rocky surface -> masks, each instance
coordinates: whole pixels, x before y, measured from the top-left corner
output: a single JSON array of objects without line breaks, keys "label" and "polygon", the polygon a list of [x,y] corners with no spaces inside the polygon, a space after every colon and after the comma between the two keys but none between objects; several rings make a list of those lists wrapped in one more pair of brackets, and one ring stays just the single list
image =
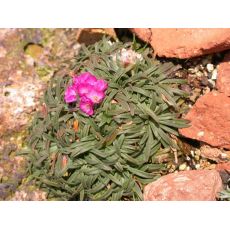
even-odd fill
[{"label": "rocky surface", "polygon": [[230,98],[225,95],[225,94],[213,91],[203,96],[198,99],[192,108],[184,118],[191,121],[191,126],[187,128],[180,129],[179,131],[183,136],[205,142],[212,146],[216,147],[220,147],[230,149],[230,129],[229,131],[230,123]]},{"label": "rocky surface", "polygon": [[227,96],[230,96],[230,51],[225,57],[224,61],[218,66],[218,70],[217,87],[218,91],[223,93]]},{"label": "rocky surface", "polygon": [[132,28],[131,31],[135,33],[139,38],[148,43],[150,43],[152,35],[151,29],[149,28]]},{"label": "rocky surface", "polygon": [[10,157],[9,155],[5,155],[1,157],[0,162],[0,200],[4,200],[5,199],[17,190],[17,188],[21,182],[21,180],[25,177],[26,173],[25,169],[26,163],[25,159],[22,157],[18,156],[14,157]]},{"label": "rocky surface", "polygon": [[[71,36],[67,37],[68,32],[61,30],[48,30],[36,29],[30,30],[17,29],[13,30],[3,30],[0,39],[0,120],[0,137],[20,131],[29,121],[31,116],[31,112],[35,110],[44,90],[45,84],[56,69],[60,68],[65,59],[72,57],[75,52],[74,45],[76,44],[73,40],[71,41]],[[73,31],[72,39],[74,39],[76,35],[76,31]]]},{"label": "rocky surface", "polygon": [[104,35],[107,35],[114,39],[117,39],[116,34],[113,28],[82,28],[80,29],[79,29],[76,36],[76,40],[80,43],[84,43],[85,45],[89,45],[93,44],[98,41],[102,39]]},{"label": "rocky surface", "polygon": [[179,28],[181,29],[173,28],[167,28],[162,29],[158,28],[147,28],[143,29],[135,28],[131,30],[136,33],[141,39],[151,44],[156,54],[161,57],[174,58],[182,58],[180,59],[190,58],[221,51],[225,50],[230,49],[230,29],[215,29],[211,28],[207,29],[203,29],[199,28],[195,29],[189,28],[190,29]]},{"label": "rocky surface", "polygon": [[36,187],[34,184],[28,183],[26,183],[24,184],[18,188],[16,192],[9,198],[9,200],[14,201],[46,201],[47,199],[47,193],[37,188]]},{"label": "rocky surface", "polygon": [[220,162],[224,162],[230,160],[230,155],[229,151],[219,150],[221,149],[211,147],[211,146],[206,145],[202,145],[200,149],[200,153],[202,157],[206,158],[219,163]]},{"label": "rocky surface", "polygon": [[147,201],[209,201],[216,200],[217,194],[221,191],[222,187],[222,182],[221,178],[219,174],[216,170],[193,170],[191,171],[185,171],[169,174],[158,179],[158,180],[151,183],[146,186],[144,190],[144,200]]},{"label": "rocky surface", "polygon": [[[26,162],[24,158],[15,156],[16,151],[25,145],[24,139],[27,135],[26,130],[29,125],[33,115],[37,108],[45,88],[48,80],[52,77],[53,73],[59,69],[65,69],[65,61],[77,54],[80,46],[76,41],[76,35],[79,30],[63,29],[0,29],[0,200],[10,199],[15,193],[15,200],[22,198],[27,199],[44,199],[44,194],[42,197],[38,196],[39,190],[34,193],[25,188],[18,190],[18,187],[26,174],[25,169]],[[27,196],[24,194],[28,192]]]}]

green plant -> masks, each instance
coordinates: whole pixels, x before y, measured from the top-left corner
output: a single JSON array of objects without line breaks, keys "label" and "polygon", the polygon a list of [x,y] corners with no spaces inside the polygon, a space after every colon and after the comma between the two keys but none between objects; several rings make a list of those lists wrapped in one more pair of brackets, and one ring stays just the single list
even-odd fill
[{"label": "green plant", "polygon": [[[39,185],[48,191],[49,198],[54,198],[64,200],[143,200],[142,191],[144,185],[157,179],[165,168],[165,164],[160,164],[155,161],[155,155],[163,149],[169,151],[178,147],[172,136],[178,135],[177,128],[188,126],[188,121],[180,119],[180,99],[186,96],[185,92],[178,89],[178,84],[184,83],[184,80],[172,78],[173,64],[169,63],[162,64],[151,57],[152,50],[146,48],[142,49],[135,43],[109,43],[105,37],[102,41],[88,47],[83,46],[79,54],[71,61],[73,72],[78,73],[87,71],[107,81],[109,86],[104,101],[95,110],[95,114],[90,118],[76,108],[70,108],[64,101],[64,91],[73,79],[69,76],[56,76],[52,79],[44,97],[45,108],[37,114],[30,129],[29,149],[23,152],[28,155],[30,164],[29,169],[32,178],[36,179]],[[133,63],[126,65],[117,57],[119,52],[123,48],[129,49],[135,47],[142,58]]]}]

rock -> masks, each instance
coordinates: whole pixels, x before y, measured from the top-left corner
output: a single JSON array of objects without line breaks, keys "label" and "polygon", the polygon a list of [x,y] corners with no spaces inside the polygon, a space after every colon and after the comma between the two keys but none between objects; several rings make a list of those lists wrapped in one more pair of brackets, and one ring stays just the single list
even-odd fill
[{"label": "rock", "polygon": [[[38,78],[33,77],[29,77],[25,75],[23,75],[22,71],[18,70],[12,71],[8,77],[12,84],[0,88],[0,122],[1,120],[0,127],[0,137],[8,133],[19,131],[29,122],[31,115],[30,117],[31,112],[35,110],[39,102],[40,93],[42,92],[43,86],[41,82]],[[0,79],[1,82],[1,76]]]},{"label": "rock", "polygon": [[195,102],[200,95],[201,93],[201,89],[199,88],[194,88],[196,89],[192,90],[191,96],[189,97],[190,101]]},{"label": "rock", "polygon": [[144,189],[144,200],[147,201],[207,201],[211,201],[215,200],[217,195],[222,189],[222,182],[221,178],[219,174],[216,170],[194,170],[190,171],[183,171],[170,174],[163,176],[157,180],[147,185]]},{"label": "rock", "polygon": [[214,91],[212,91],[199,98],[196,102],[192,108],[184,118],[191,121],[191,126],[187,128],[180,129],[179,132],[185,137],[205,142],[212,146],[217,147],[221,147],[225,148],[230,149],[230,98],[225,95],[225,94]]},{"label": "rock", "polygon": [[18,30],[20,29],[0,29],[0,41],[4,39],[6,39],[4,38],[14,33]]},{"label": "rock", "polygon": [[187,166],[187,165],[188,164],[184,163],[179,166],[179,170],[182,171],[186,170]]},{"label": "rock", "polygon": [[115,29],[109,28],[83,28],[79,29],[77,34],[76,36],[76,40],[80,43],[84,43],[85,45],[89,45],[93,44],[98,41],[101,40],[104,35],[108,35],[113,38],[116,39],[116,34],[114,30]]},{"label": "rock", "polygon": [[229,49],[230,47],[230,29],[221,29],[207,28],[203,29],[199,28],[194,29],[190,28],[184,29],[186,28],[162,28],[154,28],[150,29],[146,28],[142,30],[136,28],[131,30],[138,35],[141,39],[151,44],[156,54],[161,57],[174,58],[182,58],[180,59],[190,58],[203,55],[205,54],[209,54]]},{"label": "rock", "polygon": [[[76,52],[73,48],[76,43],[76,35],[79,29],[67,31],[64,29],[9,29],[0,29],[0,113],[0,139],[4,136],[11,136],[16,132],[23,130],[29,123],[33,114],[32,112],[37,109],[46,85],[46,81],[50,78],[57,69],[70,71],[68,67],[63,68],[63,60],[71,59]],[[2,144],[0,140],[0,149]]]},{"label": "rock", "polygon": [[2,46],[0,46],[0,58],[4,58],[5,57],[7,53],[6,49]]},{"label": "rock", "polygon": [[217,70],[215,69],[212,73],[211,78],[212,80],[216,80],[217,78]]},{"label": "rock", "polygon": [[40,193],[35,189],[36,191],[31,193],[30,189],[28,190],[24,187],[18,190],[18,186],[23,182],[26,175],[26,158],[15,156],[15,152],[25,146],[25,137],[28,136],[27,129],[31,124],[32,117],[35,110],[39,110],[40,99],[45,88],[47,80],[51,77],[53,72],[59,69],[69,74],[70,69],[68,65],[63,65],[63,60],[67,60],[72,59],[74,54],[78,53],[78,46],[75,50],[72,46],[76,46],[76,36],[78,29],[71,29],[67,31],[66,29],[0,29],[0,122],[0,200],[8,200],[11,198],[14,200],[26,199],[27,200],[40,200],[44,199],[44,193]]},{"label": "rock", "polygon": [[202,157],[218,162],[223,162],[230,159],[229,157],[230,157],[229,155],[217,148],[214,148],[207,145],[202,145],[200,149],[200,153]]},{"label": "rock", "polygon": [[223,92],[224,93],[228,96],[230,96],[230,51],[225,57],[223,62],[218,66],[218,74],[217,83],[216,85],[219,92]]},{"label": "rock", "polygon": [[196,164],[195,167],[196,169],[200,169],[201,165],[200,167],[200,164]]},{"label": "rock", "polygon": [[37,188],[32,184],[32,185],[25,184],[25,185],[20,186],[20,187],[15,193],[9,200],[14,201],[46,201],[47,199],[47,193]]},{"label": "rock", "polygon": [[224,163],[220,163],[216,165],[216,170],[219,171],[228,171],[226,172],[230,173],[230,162],[226,162]]},{"label": "rock", "polygon": [[209,88],[213,89],[215,86],[215,81],[211,79],[208,79],[208,81],[209,85],[208,83]]},{"label": "rock", "polygon": [[4,156],[4,159],[0,159],[0,182],[1,180],[0,187],[0,200],[5,200],[11,193],[15,192],[15,191],[17,187],[21,182],[21,180],[25,177],[26,173],[26,171],[25,167],[26,163],[24,158],[20,156],[14,157]]},{"label": "rock", "polygon": [[230,178],[230,162],[228,161],[229,162],[221,163],[217,164],[215,168],[219,173],[222,179],[223,186],[225,190],[229,188]]},{"label": "rock", "polygon": [[43,47],[41,45],[35,44],[29,44],[25,49],[25,53],[35,59],[39,59],[42,55],[44,51]]},{"label": "rock", "polygon": [[151,29],[147,28],[132,28],[131,31],[133,32],[140,38],[144,41],[148,43],[149,43],[151,39],[151,34],[152,36],[151,31]]},{"label": "rock", "polygon": [[206,69],[207,67],[208,72],[212,72],[214,69],[214,68],[213,64],[209,64],[211,63],[207,64]]}]

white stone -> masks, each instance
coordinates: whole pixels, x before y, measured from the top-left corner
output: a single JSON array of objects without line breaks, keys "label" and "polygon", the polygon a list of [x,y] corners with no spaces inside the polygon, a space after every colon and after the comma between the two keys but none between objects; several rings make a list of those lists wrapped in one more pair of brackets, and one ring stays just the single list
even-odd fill
[{"label": "white stone", "polygon": [[206,67],[208,71],[209,72],[211,73],[214,69],[214,65],[209,63],[209,65],[208,63]]},{"label": "white stone", "polygon": [[200,164],[196,164],[195,167],[196,169],[200,169],[201,165],[200,167]]},{"label": "white stone", "polygon": [[185,163],[183,165],[182,163],[179,167],[179,170],[182,171],[186,169],[187,165]]},{"label": "white stone", "polygon": [[216,69],[214,70],[213,70],[211,78],[212,80],[216,80],[217,78],[217,69]]}]

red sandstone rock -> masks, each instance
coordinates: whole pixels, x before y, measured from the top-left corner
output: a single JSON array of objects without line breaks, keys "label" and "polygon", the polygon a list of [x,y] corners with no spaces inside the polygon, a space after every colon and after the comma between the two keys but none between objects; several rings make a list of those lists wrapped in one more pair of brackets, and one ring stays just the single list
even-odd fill
[{"label": "red sandstone rock", "polygon": [[225,148],[230,149],[230,97],[227,97],[225,94],[213,91],[208,93],[197,100],[195,104],[185,117],[187,119],[191,121],[191,126],[187,128],[180,129],[179,131],[183,136],[205,142],[212,146],[217,147],[221,147]]},{"label": "red sandstone rock", "polygon": [[210,201],[215,200],[216,196],[221,191],[222,187],[222,182],[221,178],[219,174],[216,170],[194,170],[190,171],[183,171],[166,175],[151,183],[146,186],[144,190],[144,200],[147,201],[193,201],[197,200],[202,201]]},{"label": "red sandstone rock", "polygon": [[151,41],[151,29],[147,28],[134,28],[130,30],[135,33],[139,38],[148,43]]},{"label": "red sandstone rock", "polygon": [[[162,57],[166,57],[173,58],[171,57],[182,58],[189,58],[203,55],[230,49],[230,29],[221,29],[207,28],[203,29],[199,28],[194,29],[190,28],[189,29],[179,28],[181,29],[173,28],[154,28],[150,29],[147,28],[143,29],[132,29],[141,39],[151,44],[155,51],[158,56]],[[149,40],[149,35],[151,37]]]},{"label": "red sandstone rock", "polygon": [[230,162],[226,162],[224,163],[220,163],[216,165],[216,170],[219,171],[224,171],[225,170],[229,172],[230,174]]},{"label": "red sandstone rock", "polygon": [[224,93],[228,96],[230,96],[230,51],[225,57],[224,62],[221,63],[218,67],[218,75],[216,85],[219,92],[223,92]]}]

